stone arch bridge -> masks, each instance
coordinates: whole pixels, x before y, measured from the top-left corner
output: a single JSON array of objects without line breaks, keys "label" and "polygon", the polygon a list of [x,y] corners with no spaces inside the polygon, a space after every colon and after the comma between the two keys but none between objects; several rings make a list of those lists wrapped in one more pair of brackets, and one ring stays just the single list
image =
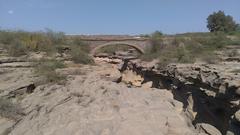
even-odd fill
[{"label": "stone arch bridge", "polygon": [[131,36],[79,36],[82,42],[87,43],[89,46],[90,44],[91,51],[91,55],[93,55],[97,52],[96,51],[103,47],[111,45],[126,45],[131,47],[135,49],[139,52],[143,54],[146,47],[150,45],[150,43],[149,39],[141,37]]}]

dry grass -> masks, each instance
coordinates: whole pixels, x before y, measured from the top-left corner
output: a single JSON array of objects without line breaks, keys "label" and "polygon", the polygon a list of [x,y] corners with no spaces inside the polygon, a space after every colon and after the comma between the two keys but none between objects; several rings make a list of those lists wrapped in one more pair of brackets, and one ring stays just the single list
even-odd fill
[{"label": "dry grass", "polygon": [[43,51],[48,53],[49,54],[56,53],[57,51],[57,47],[62,45],[66,43],[65,37],[64,33],[58,32],[54,32],[49,30],[45,32],[36,32],[16,31],[8,31],[0,30],[0,43],[4,44],[4,46],[8,51],[10,55],[18,57],[16,56],[19,56],[24,55],[31,51]]}]

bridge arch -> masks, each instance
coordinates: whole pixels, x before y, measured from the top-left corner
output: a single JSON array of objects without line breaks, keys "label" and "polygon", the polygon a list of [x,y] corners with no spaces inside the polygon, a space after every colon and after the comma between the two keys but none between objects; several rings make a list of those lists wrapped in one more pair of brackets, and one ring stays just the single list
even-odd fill
[{"label": "bridge arch", "polygon": [[96,54],[97,50],[98,50],[104,47],[114,45],[125,45],[131,47],[135,49],[140,53],[143,54],[144,52],[144,50],[138,45],[133,44],[129,43],[119,42],[111,42],[107,43],[104,44],[100,45],[99,45],[91,50],[91,55],[95,56],[94,55]]}]

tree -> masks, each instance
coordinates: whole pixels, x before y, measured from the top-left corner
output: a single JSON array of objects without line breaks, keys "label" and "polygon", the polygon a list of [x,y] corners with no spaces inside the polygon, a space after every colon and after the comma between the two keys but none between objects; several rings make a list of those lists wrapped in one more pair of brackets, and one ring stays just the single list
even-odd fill
[{"label": "tree", "polygon": [[151,36],[150,40],[152,45],[151,50],[152,54],[154,52],[156,52],[160,50],[162,49],[159,49],[163,47],[163,43],[162,36],[163,38],[163,33],[159,31],[155,31],[155,32],[151,34]]},{"label": "tree", "polygon": [[214,13],[208,16],[207,21],[207,27],[210,31],[211,32],[219,32],[217,31],[227,32],[236,31],[236,30],[238,26],[235,21],[234,21],[232,16],[228,15],[224,15],[226,14],[222,11],[217,11],[219,12],[214,12]]},{"label": "tree", "polygon": [[152,33],[151,36],[154,37],[162,37],[163,35],[164,34],[160,31],[156,31]]}]

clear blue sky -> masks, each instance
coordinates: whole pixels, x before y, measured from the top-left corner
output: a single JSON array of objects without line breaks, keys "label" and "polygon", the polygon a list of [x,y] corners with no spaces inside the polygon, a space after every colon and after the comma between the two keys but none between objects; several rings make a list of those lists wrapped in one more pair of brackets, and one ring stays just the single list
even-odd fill
[{"label": "clear blue sky", "polygon": [[209,14],[215,11],[222,10],[227,14],[232,15],[237,22],[240,23],[240,0],[0,0],[0,27],[3,29],[21,29],[31,31],[44,30],[45,28],[49,28],[55,31],[62,31],[68,34],[141,34],[150,33],[156,30],[159,30],[165,33],[171,34],[175,33],[192,32],[198,32],[207,31],[206,24],[206,19]]}]

